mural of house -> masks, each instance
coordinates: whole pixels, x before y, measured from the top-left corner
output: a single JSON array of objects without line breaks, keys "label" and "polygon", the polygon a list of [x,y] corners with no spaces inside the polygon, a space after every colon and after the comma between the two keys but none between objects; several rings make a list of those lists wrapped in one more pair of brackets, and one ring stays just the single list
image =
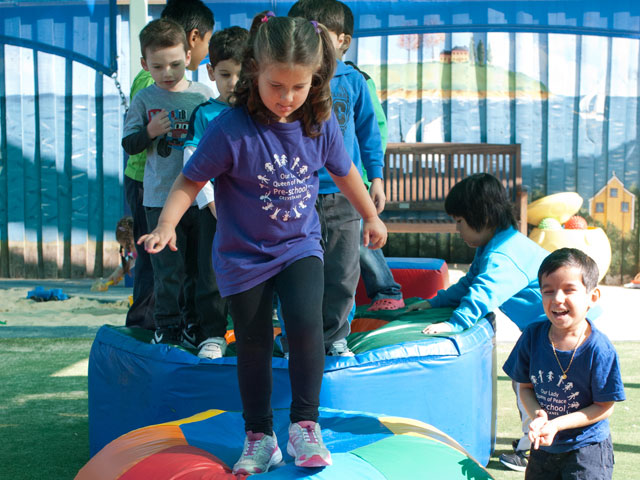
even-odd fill
[{"label": "mural of house", "polygon": [[451,51],[451,63],[465,63],[469,61],[469,48],[462,46],[455,46]]},{"label": "mural of house", "polygon": [[442,50],[440,54],[440,62],[445,63],[451,63],[451,50]]},{"label": "mural of house", "polygon": [[625,188],[623,184],[613,172],[612,176],[604,187],[597,192],[594,196],[589,199],[589,213],[594,220],[601,222],[605,227],[609,222],[616,227],[623,233],[631,231],[634,227],[635,195]]}]

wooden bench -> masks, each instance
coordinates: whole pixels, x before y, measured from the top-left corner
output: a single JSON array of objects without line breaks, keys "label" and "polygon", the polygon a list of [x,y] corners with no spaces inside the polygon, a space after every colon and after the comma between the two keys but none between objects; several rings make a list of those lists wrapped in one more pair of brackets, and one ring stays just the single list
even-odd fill
[{"label": "wooden bench", "polygon": [[471,174],[483,172],[490,173],[501,180],[515,207],[516,216],[520,223],[520,231],[527,235],[527,195],[522,183],[520,145],[444,143],[435,144],[419,143],[389,143],[386,150],[384,172],[386,200],[385,209],[380,216],[391,233],[456,233],[455,222],[444,212],[444,200],[453,185]]}]

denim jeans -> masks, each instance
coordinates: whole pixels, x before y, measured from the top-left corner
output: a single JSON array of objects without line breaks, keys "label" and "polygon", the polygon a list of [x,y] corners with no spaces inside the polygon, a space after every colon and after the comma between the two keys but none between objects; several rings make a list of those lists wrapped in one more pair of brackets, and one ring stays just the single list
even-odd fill
[{"label": "denim jeans", "polygon": [[367,295],[371,299],[372,303],[381,299],[402,299],[401,286],[395,281],[386,261],[381,249],[372,250],[363,245],[360,245],[360,266],[361,274]]}]

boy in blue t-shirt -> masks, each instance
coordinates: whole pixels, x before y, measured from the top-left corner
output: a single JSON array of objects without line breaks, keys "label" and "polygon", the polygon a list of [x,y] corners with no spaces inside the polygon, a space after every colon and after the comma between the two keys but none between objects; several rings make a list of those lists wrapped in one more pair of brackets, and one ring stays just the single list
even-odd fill
[{"label": "boy in blue t-shirt", "polygon": [[[199,345],[201,349],[209,350],[212,357],[223,356],[226,350],[226,342],[223,335],[226,330],[228,307],[228,302],[221,296],[212,266],[212,246],[217,224],[212,184],[208,182],[195,199],[198,205],[198,221],[197,256],[199,265],[196,286],[196,297],[204,297],[211,309],[200,314],[212,320],[202,321],[198,324],[188,325],[183,335],[190,338],[191,343]],[[206,101],[195,108],[190,119],[182,163],[186,164],[198,145],[209,123],[229,106],[229,99],[239,78],[242,56],[248,36],[248,30],[235,26],[213,33],[209,45],[209,63],[207,69],[210,80],[215,82],[219,95]]]},{"label": "boy in blue t-shirt", "polygon": [[594,261],[580,250],[564,248],[551,253],[541,264],[538,275],[544,311],[549,321],[535,323],[525,329],[503,367],[504,371],[519,384],[521,400],[532,419],[529,428],[529,435],[532,445],[525,475],[526,480],[565,478],[596,479],[611,479],[613,471],[613,450],[608,420],[613,411],[615,402],[625,400],[617,353],[608,338],[587,319],[587,312],[599,300],[600,293],[597,288],[598,268]]}]

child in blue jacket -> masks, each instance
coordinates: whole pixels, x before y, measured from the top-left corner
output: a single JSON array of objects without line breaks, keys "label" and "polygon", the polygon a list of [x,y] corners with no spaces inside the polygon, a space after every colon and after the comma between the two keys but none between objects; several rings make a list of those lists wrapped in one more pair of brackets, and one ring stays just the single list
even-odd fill
[{"label": "child in blue jacket", "polygon": [[[325,347],[329,355],[352,356],[345,339],[349,332],[349,318],[359,277],[360,216],[331,179],[325,168],[319,171],[320,186],[316,206],[322,227],[324,258],[324,284],[323,315]],[[359,172],[364,167],[371,185],[369,192],[379,214],[384,207],[385,195],[382,180],[384,158],[380,132],[366,81],[358,71],[338,60],[336,70],[330,84],[333,101],[333,110],[343,135],[345,148]],[[342,5],[334,0],[300,0],[293,5],[288,13],[289,17],[301,17],[322,23],[327,29],[336,49],[340,48],[339,37],[344,28],[344,11]]]}]

